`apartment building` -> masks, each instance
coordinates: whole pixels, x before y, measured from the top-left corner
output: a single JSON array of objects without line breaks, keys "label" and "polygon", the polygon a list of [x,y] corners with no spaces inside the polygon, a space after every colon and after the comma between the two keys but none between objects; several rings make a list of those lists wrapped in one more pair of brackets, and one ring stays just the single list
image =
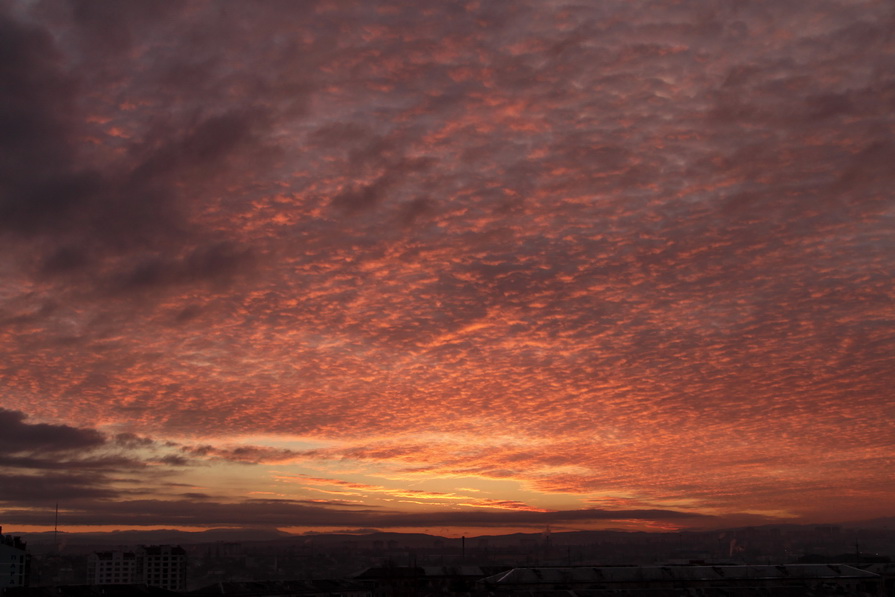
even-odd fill
[{"label": "apartment building", "polygon": [[133,551],[110,551],[96,552],[90,556],[90,577],[92,584],[99,585],[124,584],[143,584],[175,591],[187,590],[187,560],[186,553],[180,546],[157,545],[155,546],[141,546]]},{"label": "apartment building", "polygon": [[26,544],[21,538],[11,535],[3,535],[0,526],[0,592],[11,587],[21,587],[28,586],[30,557],[26,550]]}]

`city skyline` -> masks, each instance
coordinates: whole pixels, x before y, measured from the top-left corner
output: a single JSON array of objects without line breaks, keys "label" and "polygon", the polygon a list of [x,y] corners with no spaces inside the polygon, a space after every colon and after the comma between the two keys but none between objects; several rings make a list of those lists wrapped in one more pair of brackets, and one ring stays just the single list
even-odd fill
[{"label": "city skyline", "polygon": [[55,504],[68,529],[263,527],[290,531],[401,530],[452,536],[550,528],[675,531],[777,523],[835,523],[895,516],[895,400],[895,197],[895,7],[876,0],[515,2],[279,1],[106,2],[38,0],[0,3],[0,524],[10,532],[52,530]]}]

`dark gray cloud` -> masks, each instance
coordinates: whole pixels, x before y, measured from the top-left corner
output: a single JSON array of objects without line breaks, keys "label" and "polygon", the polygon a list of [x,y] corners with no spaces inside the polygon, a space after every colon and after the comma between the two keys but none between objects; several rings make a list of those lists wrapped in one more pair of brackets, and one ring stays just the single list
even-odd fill
[{"label": "dark gray cloud", "polygon": [[[577,521],[634,520],[651,521],[671,521],[685,519],[708,521],[712,518],[669,510],[629,510],[614,512],[594,509],[552,512],[516,512],[494,511],[403,513],[380,511],[359,506],[349,507],[345,505],[321,506],[314,503],[291,500],[252,500],[239,503],[219,503],[202,498],[186,500],[127,500],[107,501],[98,495],[96,501],[82,499],[88,496],[78,496],[67,503],[64,518],[66,525],[157,525],[206,526],[343,527],[361,526],[369,528],[421,527],[434,526],[461,527],[466,526],[485,527],[492,526],[561,524]],[[35,512],[11,512],[8,521],[12,524],[40,524],[43,514]]]},{"label": "dark gray cloud", "polygon": [[80,219],[80,211],[102,186],[101,176],[97,172],[79,168],[74,159],[76,136],[75,124],[72,119],[78,83],[65,69],[62,55],[55,46],[52,36],[44,29],[23,24],[5,14],[0,14],[0,74],[4,82],[0,86],[0,200],[0,233],[32,234],[55,231]]},{"label": "dark gray cloud", "polygon": [[160,463],[169,470],[197,463],[148,438],[126,433],[109,437],[95,429],[40,423],[28,423],[25,413],[0,408],[0,473],[4,480],[0,492],[0,502],[8,506],[38,502],[45,503],[62,500],[95,499],[112,499],[127,495],[135,477],[143,482],[157,482],[159,477],[169,473],[155,470]]},{"label": "dark gray cloud", "polygon": [[251,446],[223,447],[208,445],[199,445],[195,446],[185,446],[181,449],[183,453],[193,457],[247,464],[286,462],[298,459],[304,456],[304,452],[294,450],[273,448],[260,446]]},{"label": "dark gray cloud", "polygon": [[45,453],[38,456],[32,455],[6,455],[0,456],[0,467],[36,471],[40,471],[44,474],[50,474],[54,471],[121,471],[130,470],[144,466],[143,461],[123,456],[93,456],[76,451],[61,455],[57,455],[57,458],[49,458]]},{"label": "dark gray cloud", "polygon": [[[49,504],[60,501],[90,499],[107,499],[121,497],[121,492],[108,487],[109,479],[93,471],[84,473],[63,472],[54,474],[44,472],[38,475],[24,475],[10,474],[7,470],[3,475],[4,482],[0,494],[0,502],[7,506],[16,505]],[[48,524],[47,514],[43,512],[32,512],[26,516],[32,516],[38,524]]]},{"label": "dark gray cloud", "polygon": [[108,54],[127,53],[144,36],[151,33],[162,20],[172,18],[185,8],[175,4],[160,2],[120,3],[94,3],[87,0],[73,0],[69,2],[45,2],[45,10],[65,11],[69,13],[82,35],[82,40],[89,52],[99,54]]},{"label": "dark gray cloud", "polygon": [[[211,178],[225,185],[231,168],[257,168],[275,158],[275,151],[262,140],[269,121],[269,109],[259,103],[233,106],[213,95],[194,98],[197,107],[183,114],[159,112],[140,135],[123,141],[113,155],[99,155],[90,151],[91,119],[96,110],[86,97],[116,83],[77,63],[67,51],[65,36],[57,39],[41,26],[26,24],[5,13],[0,21],[3,41],[0,56],[2,122],[0,126],[0,230],[6,243],[32,255],[21,264],[51,279],[61,276],[68,287],[76,280],[83,291],[107,287],[117,292],[141,293],[195,282],[221,284],[253,258],[252,249],[193,225],[190,204],[208,193],[219,192]],[[102,44],[102,52],[126,52],[173,9],[95,7],[90,3],[48,3],[41,9],[62,19],[67,14],[92,42]],[[121,68],[107,57],[106,68]],[[86,34],[92,27],[104,32],[100,35]]]},{"label": "dark gray cloud", "polygon": [[213,288],[226,288],[238,275],[248,273],[255,260],[255,256],[250,248],[238,246],[230,242],[221,242],[199,246],[183,257],[155,255],[151,257],[135,259],[133,263],[122,264],[123,270],[111,276],[107,282],[109,294],[132,294],[206,282]]},{"label": "dark gray cloud", "polygon": [[7,454],[36,452],[53,453],[82,450],[87,451],[104,445],[106,441],[103,435],[93,429],[79,428],[66,425],[55,425],[39,423],[31,424],[26,422],[26,415],[21,412],[0,408],[0,428],[3,432],[0,436],[0,452]]}]

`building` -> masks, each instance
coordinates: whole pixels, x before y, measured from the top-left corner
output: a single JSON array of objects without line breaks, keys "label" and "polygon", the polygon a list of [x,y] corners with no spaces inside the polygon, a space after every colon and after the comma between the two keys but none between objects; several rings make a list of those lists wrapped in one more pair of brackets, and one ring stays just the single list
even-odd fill
[{"label": "building", "polygon": [[135,552],[109,551],[92,553],[89,558],[90,576],[90,582],[94,585],[127,584],[137,584],[141,582],[142,571],[138,567],[137,556]]},{"label": "building", "polygon": [[180,546],[159,545],[157,546],[142,546],[134,551],[112,551],[96,552],[89,557],[91,583],[95,585],[139,584],[176,591],[185,591],[187,587],[187,560],[186,553]]},{"label": "building", "polygon": [[143,582],[148,585],[167,589],[173,591],[185,591],[187,587],[187,559],[185,550],[178,546],[161,545],[157,546],[141,547]]},{"label": "building", "polygon": [[4,592],[7,588],[28,586],[30,562],[30,557],[26,550],[26,544],[18,537],[2,534],[2,527],[0,527],[0,593]]},{"label": "building", "polygon": [[364,584],[348,579],[308,579],[306,580],[278,581],[249,581],[216,583],[189,592],[190,597],[209,597],[223,595],[234,597],[374,597]]},{"label": "building", "polygon": [[401,566],[387,565],[368,568],[353,576],[354,580],[367,587],[372,597],[394,597],[445,594],[468,594],[476,588],[476,583],[482,579],[508,570],[507,566],[475,566],[471,565],[449,566]]},{"label": "building", "polygon": [[791,565],[647,566],[588,567],[550,567],[518,568],[480,580],[478,590],[492,594],[542,594],[559,592],[594,597],[613,594],[662,595],[674,594],[699,595],[781,595],[817,596],[836,595],[875,596],[884,594],[882,578],[878,574],[841,564],[795,564]]}]

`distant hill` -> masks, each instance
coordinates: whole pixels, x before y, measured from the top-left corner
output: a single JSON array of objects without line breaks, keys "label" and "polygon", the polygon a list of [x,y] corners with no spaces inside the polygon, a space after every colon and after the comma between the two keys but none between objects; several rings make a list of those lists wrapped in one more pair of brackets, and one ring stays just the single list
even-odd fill
[{"label": "distant hill", "polygon": [[[59,545],[79,545],[102,546],[168,544],[187,544],[224,542],[269,541],[297,536],[276,530],[231,528],[222,528],[196,532],[173,530],[137,530],[77,533],[59,532],[55,539]],[[52,545],[54,541],[54,532],[44,532],[42,533],[26,533],[18,534],[31,546]]]},{"label": "distant hill", "polygon": [[[292,534],[272,529],[218,528],[197,532],[173,530],[137,530],[81,533],[59,532],[55,540],[59,546],[74,546],[104,547],[167,544],[189,545],[222,542],[249,542],[314,544],[322,547],[349,544],[381,542],[387,548],[390,543],[403,548],[430,548],[438,545],[446,547],[460,547],[462,538],[449,538],[422,533],[399,533],[365,529],[340,533],[322,533]],[[573,531],[518,533],[465,537],[466,547],[471,548],[487,545],[491,547],[516,546],[548,539],[555,545],[586,545],[615,538],[622,540],[668,534],[611,530],[594,530],[590,531]],[[833,525],[802,525],[794,524],[760,525],[748,528],[755,530],[811,530],[819,526],[837,526],[845,530],[895,530],[895,516]],[[54,532],[17,533],[11,527],[6,532],[22,536],[32,549],[40,551],[54,545]],[[682,531],[673,535],[696,535],[706,533],[714,534],[743,531],[744,527],[706,531]]]},{"label": "distant hill", "polygon": [[845,523],[838,525],[845,528],[860,529],[870,529],[874,530],[883,529],[895,529],[895,517],[885,517],[868,520]]}]

